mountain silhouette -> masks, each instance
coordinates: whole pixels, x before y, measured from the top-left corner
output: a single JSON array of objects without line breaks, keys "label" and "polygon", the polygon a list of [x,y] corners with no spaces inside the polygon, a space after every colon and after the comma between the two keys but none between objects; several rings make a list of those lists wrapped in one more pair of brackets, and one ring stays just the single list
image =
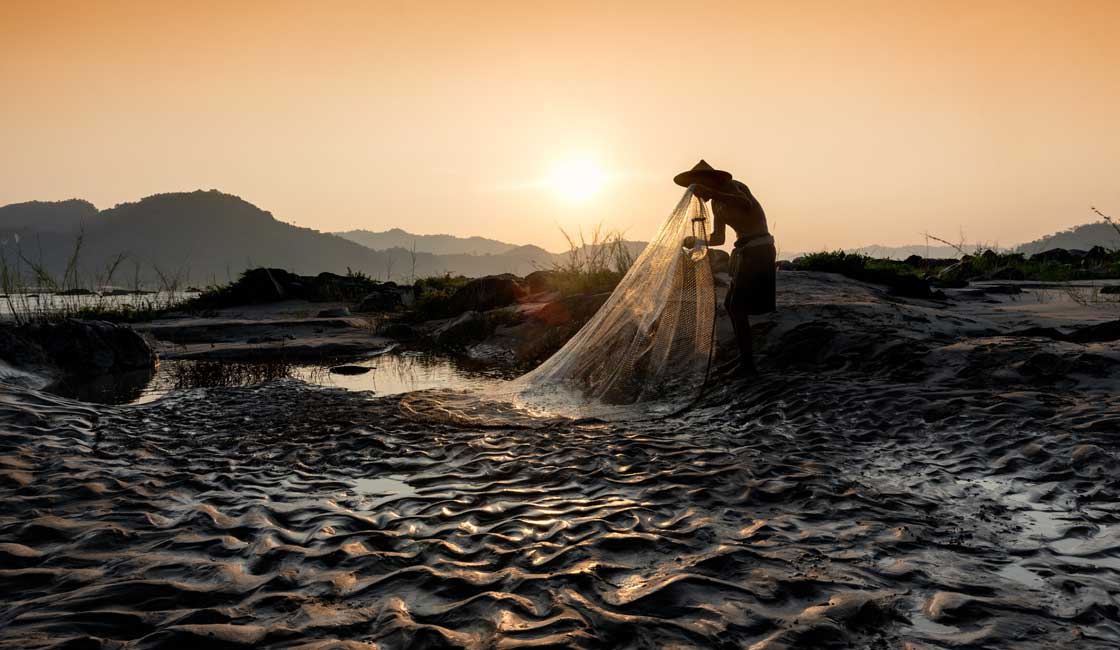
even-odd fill
[{"label": "mountain silhouette", "polygon": [[[0,207],[0,253],[9,268],[19,266],[25,279],[33,282],[28,262],[39,265],[58,279],[65,270],[80,238],[77,271],[86,284],[104,283],[107,266],[124,256],[109,284],[128,286],[138,278],[144,286],[158,285],[161,277],[176,278],[182,286],[220,284],[236,278],[244,269],[263,266],[286,269],[299,274],[362,272],[375,278],[402,281],[446,273],[476,276],[506,273],[524,274],[554,265],[565,257],[534,246],[517,246],[479,237],[417,236],[398,229],[368,241],[395,245],[378,251],[342,236],[288,224],[241,198],[215,190],[157,194],[100,211],[87,201],[31,202]],[[422,250],[422,246],[445,251],[441,254]],[[640,251],[642,243],[630,243],[631,249]]]},{"label": "mountain silhouette", "polygon": [[51,202],[33,201],[7,205],[0,208],[0,232],[26,232],[33,231],[66,233],[77,232],[84,221],[95,217],[99,210],[90,202],[78,199],[71,199],[66,201]]},{"label": "mountain silhouette", "polygon": [[1019,246],[1016,251],[1028,254],[1032,254],[1056,248],[1088,250],[1098,245],[1108,249],[1115,249],[1120,248],[1120,233],[1109,223],[1102,221],[1081,225],[1037,239]]},{"label": "mountain silhouette", "polygon": [[335,233],[339,236],[375,250],[399,248],[424,252],[440,255],[499,255],[515,249],[516,245],[479,236],[459,237],[444,234],[426,235],[413,234],[399,228],[393,228],[386,231],[354,230]]}]

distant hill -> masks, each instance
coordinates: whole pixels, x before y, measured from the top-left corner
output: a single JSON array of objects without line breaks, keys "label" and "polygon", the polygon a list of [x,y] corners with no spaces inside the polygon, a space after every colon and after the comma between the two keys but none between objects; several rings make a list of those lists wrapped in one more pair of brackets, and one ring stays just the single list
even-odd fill
[{"label": "distant hill", "polygon": [[[0,252],[11,268],[23,257],[39,265],[58,278],[73,253],[79,230],[82,234],[78,271],[88,285],[103,279],[105,269],[121,255],[126,257],[111,280],[113,285],[130,286],[137,277],[144,286],[158,286],[160,276],[177,277],[182,286],[228,282],[247,268],[262,266],[281,268],[305,275],[323,272],[346,273],[349,268],[375,278],[409,282],[413,278],[447,273],[475,276],[505,273],[524,274],[551,267],[565,258],[535,246],[515,246],[481,238],[461,239],[443,235],[428,241],[441,242],[449,251],[460,245],[453,240],[506,248],[501,252],[477,254],[467,252],[439,254],[403,246],[377,250],[343,237],[285,223],[239,197],[212,190],[155,195],[100,211],[86,201],[32,202],[0,207]],[[27,263],[19,262],[25,279],[32,282]],[[406,240],[416,237],[399,230],[394,236]],[[630,242],[631,251],[640,251],[644,243]]]},{"label": "distant hill", "polygon": [[77,232],[84,221],[93,218],[99,212],[91,202],[77,199],[65,200],[67,201],[49,202],[34,201],[7,205],[0,208],[0,230],[8,232],[35,231],[65,233]]},{"label": "distant hill", "polygon": [[425,235],[415,235],[399,228],[394,228],[387,231],[377,232],[366,230],[354,230],[335,233],[339,236],[375,250],[398,248],[441,255],[460,255],[464,254],[483,255],[492,255],[503,254],[518,247],[513,244],[477,236],[463,238],[445,234]]},{"label": "distant hill", "polygon": [[1015,250],[1027,254],[1032,254],[1056,248],[1088,250],[1097,245],[1112,249],[1120,248],[1120,235],[1114,227],[1106,222],[1101,221],[1081,225],[1056,233],[1041,238],[1021,245]]}]

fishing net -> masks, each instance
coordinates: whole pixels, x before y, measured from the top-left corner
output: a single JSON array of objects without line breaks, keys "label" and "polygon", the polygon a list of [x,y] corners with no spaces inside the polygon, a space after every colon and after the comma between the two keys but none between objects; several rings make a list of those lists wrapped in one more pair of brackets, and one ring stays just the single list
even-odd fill
[{"label": "fishing net", "polygon": [[540,420],[541,416],[613,419],[667,415],[690,405],[703,389],[715,347],[715,291],[707,247],[708,207],[690,191],[686,192],[601,308],[560,350],[534,370],[482,396],[468,393],[414,394],[403,401],[402,406],[409,414],[478,425],[510,426],[518,413]]},{"label": "fishing net", "polygon": [[512,384],[522,401],[529,407],[559,414],[586,416],[603,416],[636,410],[652,414],[673,412],[692,402],[704,385],[714,349],[715,291],[707,248],[708,207],[688,190],[603,305],[590,321],[551,358]]}]

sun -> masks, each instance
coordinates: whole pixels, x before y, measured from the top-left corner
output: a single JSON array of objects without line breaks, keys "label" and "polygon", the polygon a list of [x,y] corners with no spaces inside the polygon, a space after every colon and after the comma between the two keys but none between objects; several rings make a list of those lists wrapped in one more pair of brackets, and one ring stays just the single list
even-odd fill
[{"label": "sun", "polygon": [[556,161],[552,166],[546,179],[545,184],[560,198],[573,203],[583,203],[589,201],[600,193],[606,184],[607,180],[607,175],[600,164],[592,158],[586,157],[570,157]]}]

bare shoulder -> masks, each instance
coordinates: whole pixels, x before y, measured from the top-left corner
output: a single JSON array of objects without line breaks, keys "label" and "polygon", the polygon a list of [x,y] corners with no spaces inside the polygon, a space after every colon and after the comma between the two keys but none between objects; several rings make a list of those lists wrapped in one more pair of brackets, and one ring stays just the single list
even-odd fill
[{"label": "bare shoulder", "polygon": [[735,190],[735,191],[748,197],[752,197],[753,196],[749,187],[744,183],[736,179],[732,179],[731,183]]}]

